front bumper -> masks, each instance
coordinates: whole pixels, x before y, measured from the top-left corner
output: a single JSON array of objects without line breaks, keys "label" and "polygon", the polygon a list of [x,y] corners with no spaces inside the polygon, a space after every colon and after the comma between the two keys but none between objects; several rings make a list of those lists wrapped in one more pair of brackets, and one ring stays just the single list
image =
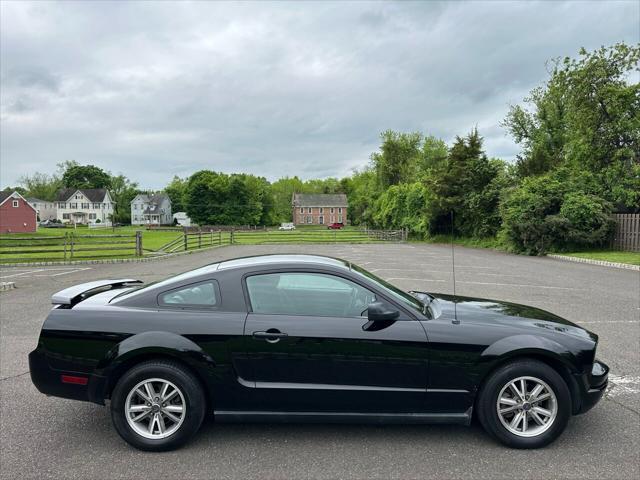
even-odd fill
[{"label": "front bumper", "polygon": [[600,400],[604,394],[608,385],[608,379],[609,367],[599,360],[595,360],[590,373],[582,375],[578,375],[577,381],[579,392],[579,403],[578,407],[574,413],[579,414],[585,413],[595,406]]}]

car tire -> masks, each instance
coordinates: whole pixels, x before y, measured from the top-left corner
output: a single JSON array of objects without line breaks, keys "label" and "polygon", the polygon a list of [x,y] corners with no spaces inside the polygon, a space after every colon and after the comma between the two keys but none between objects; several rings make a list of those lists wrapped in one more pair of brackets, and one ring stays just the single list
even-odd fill
[{"label": "car tire", "polygon": [[[179,448],[191,439],[201,426],[206,410],[206,401],[202,386],[198,380],[192,373],[177,362],[159,360],[144,362],[133,367],[120,378],[112,393],[111,400],[111,415],[114,426],[119,435],[132,446],[144,451],[165,451]],[[152,399],[148,393],[154,394]]]},{"label": "car tire", "polygon": [[500,442],[512,448],[530,449],[543,447],[555,440],[565,429],[571,415],[571,396],[568,387],[560,374],[547,364],[533,359],[521,359],[504,365],[491,374],[482,387],[476,404],[479,420],[485,430]]}]

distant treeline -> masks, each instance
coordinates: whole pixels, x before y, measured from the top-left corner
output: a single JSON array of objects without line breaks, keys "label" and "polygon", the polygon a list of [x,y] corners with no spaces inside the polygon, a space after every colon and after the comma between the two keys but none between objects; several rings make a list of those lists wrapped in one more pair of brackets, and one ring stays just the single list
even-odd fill
[{"label": "distant treeline", "polygon": [[[382,133],[380,150],[372,154],[367,166],[346,178],[303,181],[296,177],[286,177],[271,183],[264,178],[246,174],[227,174],[204,170],[185,178],[174,177],[165,190],[171,198],[174,211],[186,211],[193,221],[202,224],[238,224],[269,225],[291,220],[291,198],[293,193],[347,193],[349,201],[349,216],[352,224],[381,228],[407,228],[414,239],[449,233],[470,238],[494,238],[505,247],[519,252],[538,254],[548,251],[605,245],[612,232],[611,212],[640,212],[640,85],[631,81],[638,71],[640,46],[616,45],[589,52],[580,50],[578,58],[553,59],[548,80],[530,93],[521,105],[512,106],[502,125],[522,148],[515,163],[509,164],[499,159],[488,158],[483,149],[483,140],[476,128],[464,136],[457,137],[451,145],[430,135],[389,131]],[[114,176],[95,167],[66,162],[54,176],[36,175],[21,180],[24,193],[50,200],[58,186],[110,187],[118,204],[116,221],[129,222],[129,202],[138,191],[138,186],[121,175]]]}]

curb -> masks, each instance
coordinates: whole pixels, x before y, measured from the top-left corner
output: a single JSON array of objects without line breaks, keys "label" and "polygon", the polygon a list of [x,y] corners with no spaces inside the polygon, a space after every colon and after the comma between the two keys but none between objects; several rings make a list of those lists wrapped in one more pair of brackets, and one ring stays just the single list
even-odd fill
[{"label": "curb", "polygon": [[638,271],[640,271],[640,265],[636,265],[598,260],[562,255],[552,254],[548,254],[547,257],[553,258],[558,260],[565,261],[580,263],[617,268]]},{"label": "curb", "polygon": [[0,263],[0,267],[22,267],[45,266],[74,265],[118,264],[125,263],[143,263],[161,260],[186,255],[188,255],[204,251],[216,249],[225,247],[230,245],[214,245],[216,246],[205,247],[198,249],[161,255],[152,257],[134,258],[110,259],[85,260],[67,261],[26,262],[18,263]]},{"label": "curb", "polygon": [[15,284],[15,282],[0,282],[0,291],[6,291],[17,288],[16,287]]}]

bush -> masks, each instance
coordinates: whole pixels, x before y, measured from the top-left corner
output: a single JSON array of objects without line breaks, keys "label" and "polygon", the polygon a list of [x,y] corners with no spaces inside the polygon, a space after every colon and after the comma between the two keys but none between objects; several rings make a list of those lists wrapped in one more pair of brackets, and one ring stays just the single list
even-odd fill
[{"label": "bush", "polygon": [[575,173],[567,169],[560,169],[541,176],[527,178],[508,197],[501,206],[503,225],[500,235],[513,251],[539,255],[549,251],[558,251],[574,248],[601,246],[607,242],[612,232],[613,221],[610,217],[611,205],[596,194],[598,186],[593,176],[585,172]]}]

